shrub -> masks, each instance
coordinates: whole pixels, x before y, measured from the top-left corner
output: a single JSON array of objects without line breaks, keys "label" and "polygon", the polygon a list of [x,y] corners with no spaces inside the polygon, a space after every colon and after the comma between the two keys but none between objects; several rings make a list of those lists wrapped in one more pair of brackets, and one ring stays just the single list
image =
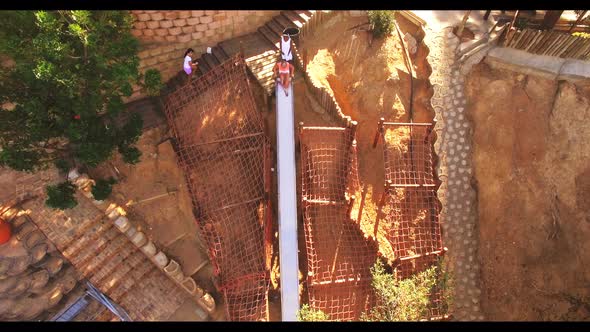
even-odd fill
[{"label": "shrub", "polygon": [[139,162],[140,160],[141,154],[142,156],[141,151],[135,147],[119,147],[119,151],[123,157],[123,160],[127,163],[131,164],[135,164]]},{"label": "shrub", "polygon": [[373,36],[377,38],[391,34],[393,32],[395,25],[394,11],[386,10],[378,10],[374,11],[368,11],[369,22],[370,22],[372,29]]},{"label": "shrub", "polygon": [[435,286],[443,291],[443,310],[447,312],[450,300],[448,288],[450,283],[450,274],[447,273],[446,268],[442,270],[442,261],[426,270],[416,274],[409,278],[402,280],[397,280],[392,274],[387,272],[383,263],[378,260],[371,270],[372,276],[372,285],[378,297],[377,305],[368,312],[361,315],[361,320],[370,321],[415,321],[429,317],[429,310],[430,300],[429,295]]},{"label": "shrub", "polygon": [[578,32],[574,32],[576,33],[572,33],[572,35],[578,37],[582,37],[586,39],[590,39],[590,33]]},{"label": "shrub", "polygon": [[46,187],[46,190],[48,197],[44,204],[52,208],[64,210],[73,208],[78,205],[74,197],[74,195],[76,188],[70,181],[66,181],[55,185]]},{"label": "shrub", "polygon": [[91,191],[95,200],[101,201],[105,199],[111,194],[112,190],[112,185],[116,183],[115,179],[111,177],[112,178],[106,179],[101,179],[97,180],[95,186],[94,184]]},{"label": "shrub", "polygon": [[64,173],[68,173],[68,172],[70,169],[70,164],[64,159],[58,159],[55,161],[55,165],[57,169]]},{"label": "shrub", "polygon": [[297,317],[298,321],[327,321],[329,320],[329,316],[321,310],[317,310],[312,308],[308,305],[306,304],[305,303],[297,313]]},{"label": "shrub", "polygon": [[160,93],[160,91],[163,87],[160,71],[153,69],[146,70],[143,85],[146,91],[149,96],[158,96]]}]

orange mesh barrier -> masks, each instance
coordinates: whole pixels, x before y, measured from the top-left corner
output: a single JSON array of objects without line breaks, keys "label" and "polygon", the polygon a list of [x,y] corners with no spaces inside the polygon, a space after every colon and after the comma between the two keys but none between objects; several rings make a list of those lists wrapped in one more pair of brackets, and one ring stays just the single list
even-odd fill
[{"label": "orange mesh barrier", "polygon": [[268,320],[268,300],[269,278],[266,260],[269,248],[265,234],[270,226],[269,182],[270,166],[270,149],[268,137],[264,133],[263,119],[258,111],[249,85],[246,65],[242,55],[238,54],[210,71],[203,76],[169,95],[165,104],[165,113],[175,139],[177,153],[191,194],[194,211],[201,235],[207,244],[210,258],[215,270],[217,287],[223,292],[228,319],[234,321],[247,321]]}]

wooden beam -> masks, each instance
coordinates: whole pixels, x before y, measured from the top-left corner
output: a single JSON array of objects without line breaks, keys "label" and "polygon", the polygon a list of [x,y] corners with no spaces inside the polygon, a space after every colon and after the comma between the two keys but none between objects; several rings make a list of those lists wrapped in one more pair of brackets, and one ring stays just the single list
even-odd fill
[{"label": "wooden beam", "polygon": [[548,10],[545,14],[541,27],[542,30],[548,30],[553,29],[553,28],[561,16],[564,10]]}]

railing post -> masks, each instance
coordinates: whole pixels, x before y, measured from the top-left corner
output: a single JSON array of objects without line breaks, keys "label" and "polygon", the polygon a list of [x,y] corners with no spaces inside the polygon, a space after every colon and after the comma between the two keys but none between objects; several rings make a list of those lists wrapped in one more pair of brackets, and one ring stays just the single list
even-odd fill
[{"label": "railing post", "polygon": [[352,195],[350,198],[346,214],[350,220],[351,219],[352,219],[350,215],[353,206],[356,198],[355,195]]},{"label": "railing post", "polygon": [[373,148],[376,148],[378,142],[380,137],[383,132],[383,128],[384,118],[380,118],[380,119],[378,123],[378,128],[374,138],[373,144]]},{"label": "railing post", "polygon": [[304,73],[307,73],[307,62],[308,56],[306,47],[303,51],[303,69]]}]

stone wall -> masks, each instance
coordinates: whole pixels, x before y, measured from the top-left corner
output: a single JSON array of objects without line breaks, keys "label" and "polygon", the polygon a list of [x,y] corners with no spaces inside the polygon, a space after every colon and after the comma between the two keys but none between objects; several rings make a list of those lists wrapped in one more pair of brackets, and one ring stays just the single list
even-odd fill
[{"label": "stone wall", "polygon": [[[140,61],[140,71],[144,71],[153,68],[160,71],[165,82],[182,70],[183,56],[184,51],[189,47],[194,49],[197,56],[205,52],[207,47],[213,47],[221,41],[253,32],[281,12],[262,10],[216,10],[150,11],[135,10],[131,12],[135,19],[134,27],[131,32],[141,41]],[[141,91],[136,87],[130,101],[142,97]]]}]

